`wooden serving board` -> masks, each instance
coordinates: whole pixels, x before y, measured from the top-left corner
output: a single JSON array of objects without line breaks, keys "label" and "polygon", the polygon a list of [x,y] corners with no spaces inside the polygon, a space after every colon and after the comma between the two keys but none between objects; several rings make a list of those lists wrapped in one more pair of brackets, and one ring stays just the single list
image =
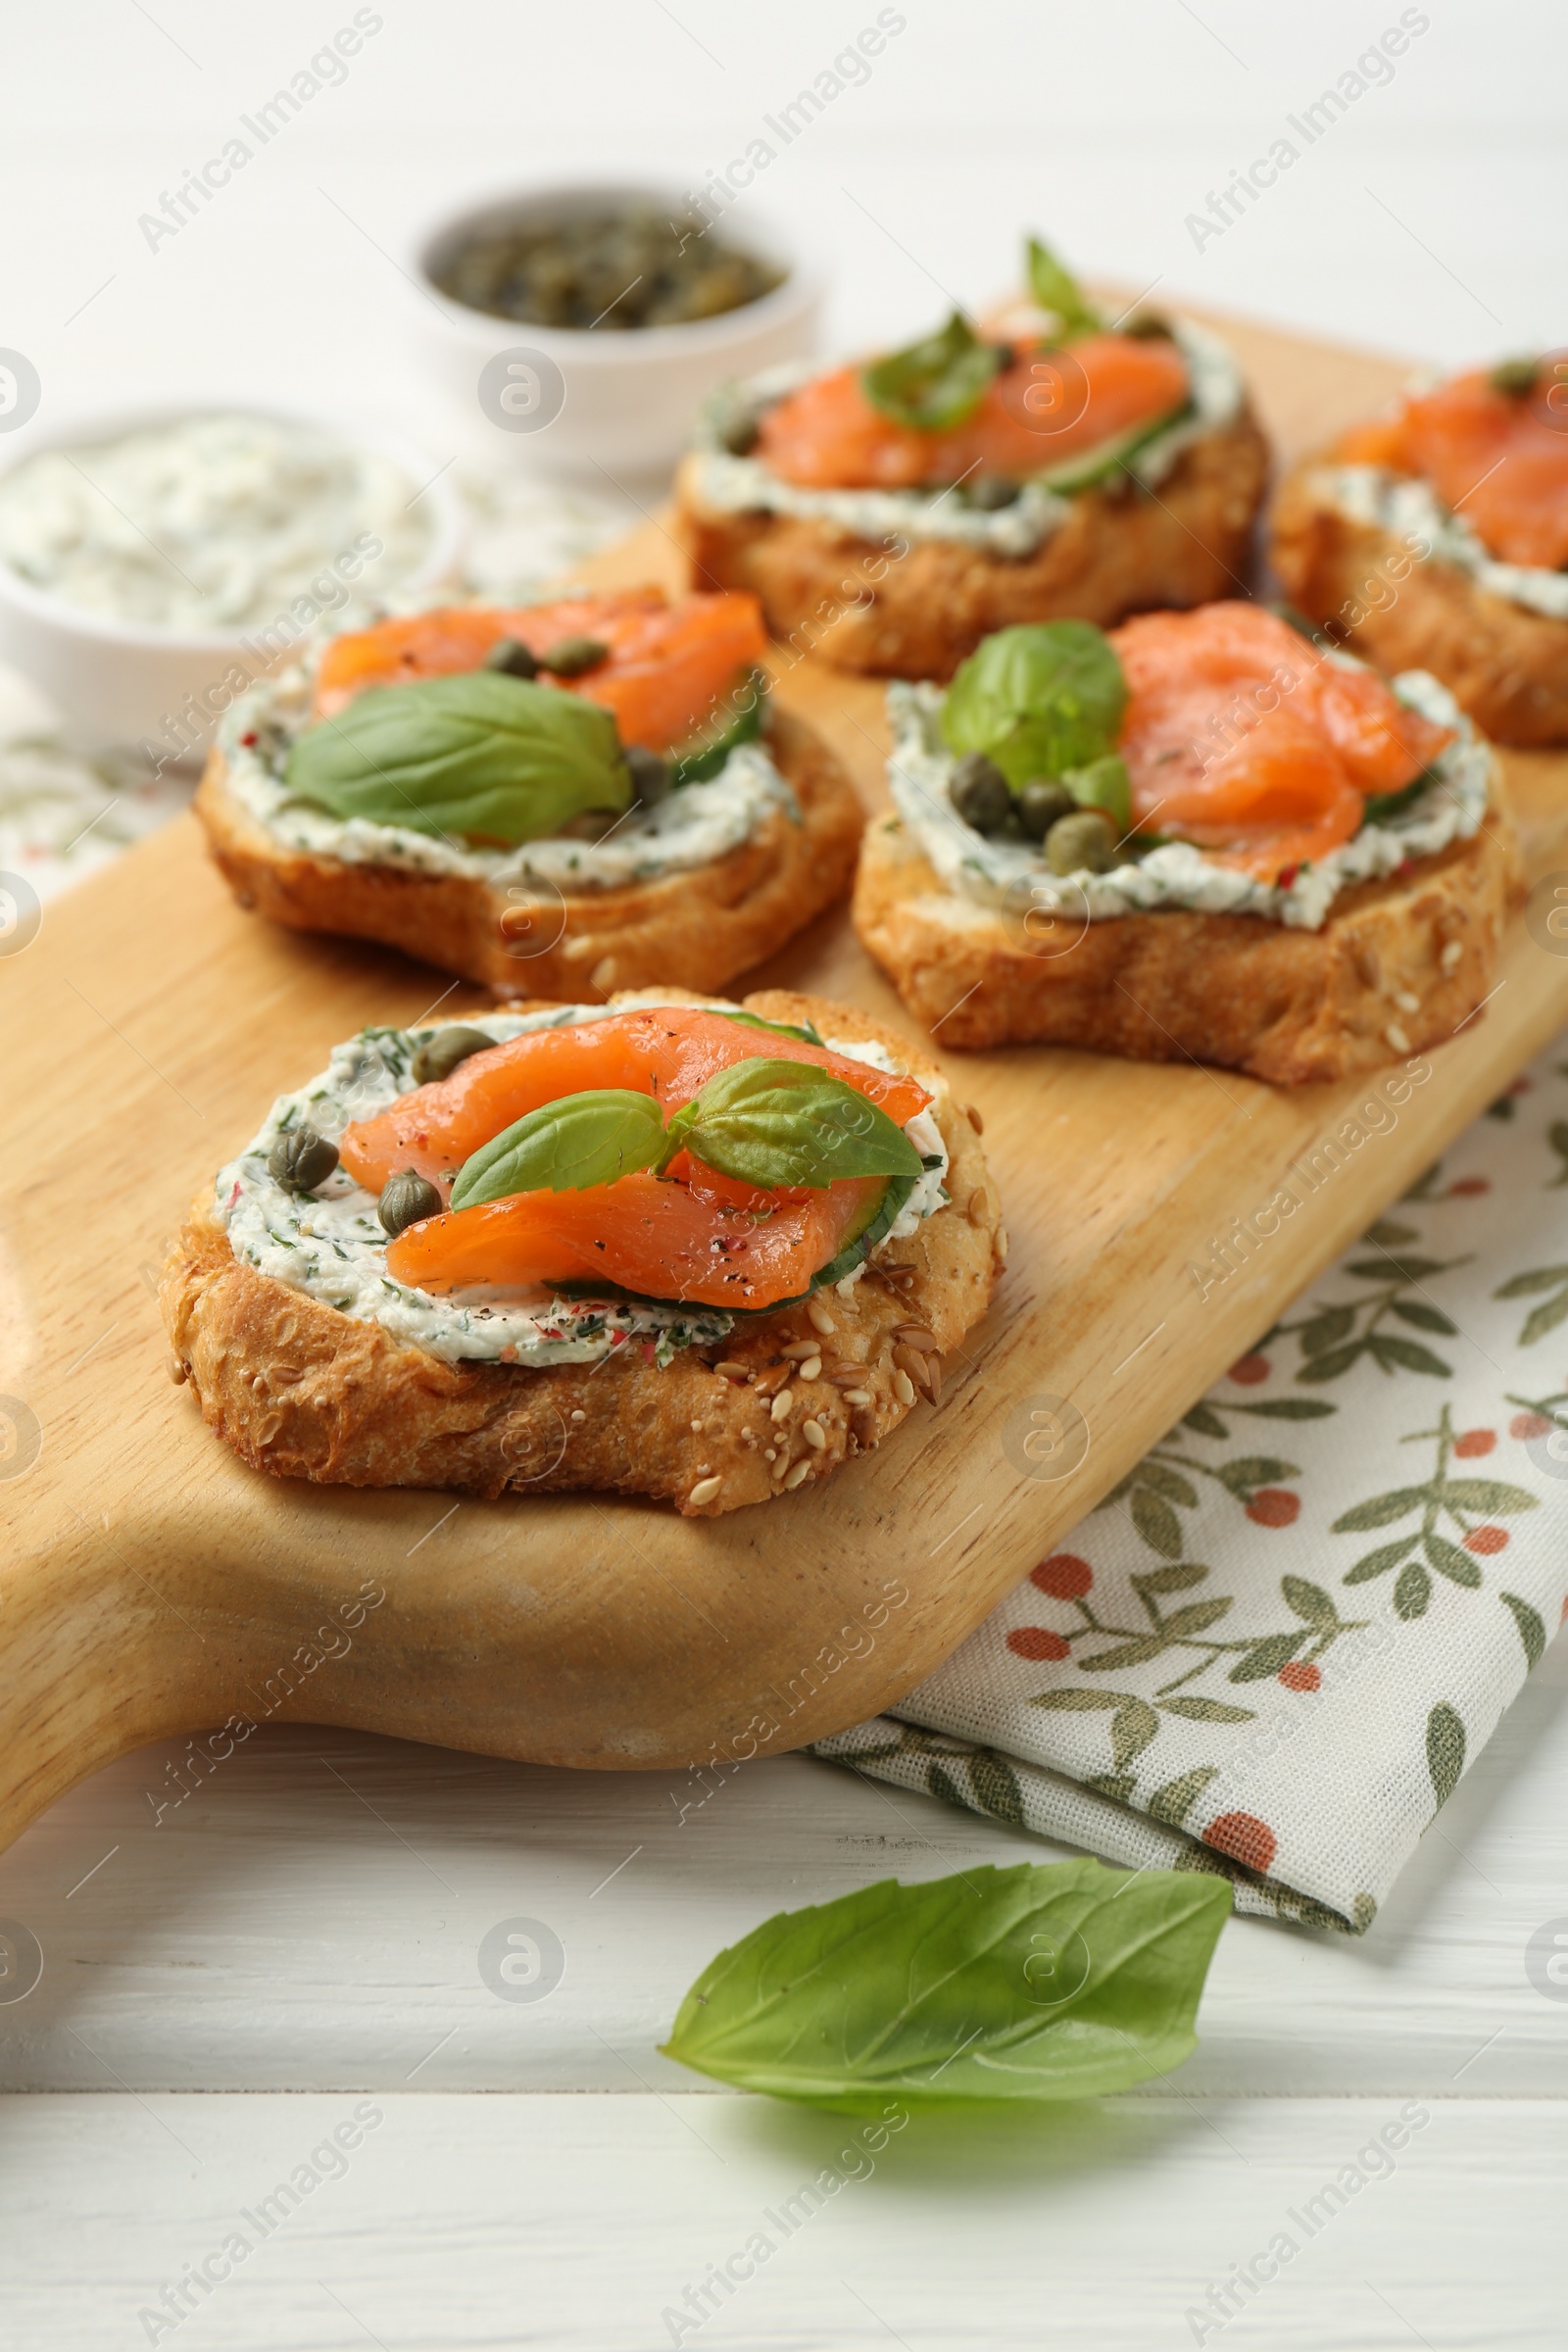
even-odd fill
[{"label": "wooden serving board", "polygon": [[[585,1766],[659,1767],[791,1748],[884,1706],[941,1660],[1311,1279],[1469,1123],[1568,1018],[1568,962],[1516,924],[1487,1011],[1426,1058],[1427,1078],[1280,1093],[1235,1075],[1031,1049],[951,1057],[957,1094],[978,1104],[1013,1248],[992,1313],[946,1367],[947,1398],[824,1487],[709,1522],[639,1503],[574,1495],[478,1502],[430,1492],[354,1492],[273,1480],[242,1468],[170,1379],[152,1279],[188,1200],[253,1130],[270,1099],[323,1065],[329,1045],[366,1023],[461,1014],[472,993],[389,954],[278,932],[232,906],[185,818],[46,910],[35,942],[1,961],[10,1114],[0,1154],[0,1492],[10,1526],[0,1575],[0,1843],[82,1775],[141,1742],[239,1720],[319,1720],[520,1758]],[[1401,369],[1226,321],[1285,457],[1386,398]],[[780,672],[779,695],[830,735],[873,806],[883,802],[881,688],[803,662]],[[795,984],[906,1019],[838,912],[746,984]],[[1534,875],[1568,869],[1568,757],[1515,756],[1506,762]],[[1205,1285],[1191,1271],[1341,1131],[1357,1135],[1289,1219]],[[591,569],[600,581],[680,577],[674,545],[660,520]],[[1377,1131],[1345,1125],[1374,1096]]]}]

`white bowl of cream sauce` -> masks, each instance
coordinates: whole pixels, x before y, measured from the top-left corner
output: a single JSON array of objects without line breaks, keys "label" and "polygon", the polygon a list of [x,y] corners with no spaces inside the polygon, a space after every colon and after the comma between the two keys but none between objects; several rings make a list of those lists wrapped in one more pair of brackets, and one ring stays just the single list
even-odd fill
[{"label": "white bowl of cream sauce", "polygon": [[133,751],[155,771],[200,760],[222,712],[256,679],[288,659],[317,625],[371,615],[391,600],[426,598],[455,574],[464,522],[458,501],[417,452],[377,436],[359,437],[318,420],[269,410],[216,407],[198,412],[147,411],[82,420],[48,444],[34,441],[0,464],[0,658],[20,670],[55,704],[67,742],[88,756]]}]

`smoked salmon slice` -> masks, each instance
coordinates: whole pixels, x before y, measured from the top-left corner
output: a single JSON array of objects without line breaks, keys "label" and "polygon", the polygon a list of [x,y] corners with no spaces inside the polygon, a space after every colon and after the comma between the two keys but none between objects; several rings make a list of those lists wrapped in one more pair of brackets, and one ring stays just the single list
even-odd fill
[{"label": "smoked salmon slice", "polygon": [[813,1274],[832,1261],[884,1187],[879,1179],[848,1180],[808,1194],[764,1195],[762,1209],[739,1204],[733,1196],[748,1189],[716,1182],[683,1156],[688,1182],[634,1173],[607,1186],[563,1193],[533,1192],[437,1216],[406,1229],[387,1249],[387,1269],[395,1279],[429,1292],[473,1284],[513,1286],[601,1283],[647,1297],[741,1310],[765,1307],[808,1291]]},{"label": "smoked salmon slice", "polygon": [[953,483],[974,472],[1025,479],[1111,442],[1181,408],[1190,394],[1186,366],[1173,343],[1096,332],[1075,341],[1065,351],[1024,348],[991,380],[975,412],[960,424],[942,431],[921,431],[899,425],[879,411],[864,392],[859,368],[851,367],[814,378],[768,410],[761,418],[756,454],[777,476],[804,487],[899,488]]},{"label": "smoked salmon slice", "polygon": [[392,1174],[411,1165],[446,1192],[466,1159],[520,1117],[565,1096],[590,1090],[620,1089],[654,1096],[668,1116],[723,1068],[756,1056],[806,1061],[820,1066],[877,1103],[902,1127],[931,1100],[928,1091],[911,1078],[890,1075],[791,1035],[750,1026],[698,1006],[640,1007],[559,1028],[529,1032],[469,1056],[449,1077],[407,1094],[371,1119],[351,1123],[340,1141],[341,1163],[356,1180],[378,1193]]},{"label": "smoked salmon slice", "polygon": [[1152,613],[1135,618],[1110,634],[1131,693],[1118,748],[1129,768],[1136,830],[1189,839],[1216,859],[1272,880],[1291,867],[1325,856],[1352,836],[1363,822],[1365,796],[1396,793],[1414,780],[1453,736],[1401,704],[1376,674],[1332,662],[1279,617],[1253,605],[1223,601],[1188,613]]},{"label": "smoked salmon slice", "polygon": [[622,743],[663,753],[714,721],[743,673],[760,662],[767,644],[760,605],[749,592],[695,593],[671,605],[658,587],[582,595],[525,608],[451,607],[389,621],[328,641],[317,674],[314,712],[318,719],[331,716],[368,687],[394,685],[479,668],[502,637],[517,639],[540,659],[569,638],[591,638],[610,647],[608,661],[568,681],[541,672],[542,681],[581,695],[614,713]]},{"label": "smoked salmon slice", "polygon": [[1428,480],[1450,510],[1465,517],[1492,555],[1508,564],[1557,570],[1568,564],[1568,354],[1548,354],[1539,364],[1532,388],[1515,393],[1501,391],[1483,370],[1462,374],[1427,392],[1408,397],[1394,416],[1374,420],[1345,436],[1336,452],[1346,463],[1377,465]]}]

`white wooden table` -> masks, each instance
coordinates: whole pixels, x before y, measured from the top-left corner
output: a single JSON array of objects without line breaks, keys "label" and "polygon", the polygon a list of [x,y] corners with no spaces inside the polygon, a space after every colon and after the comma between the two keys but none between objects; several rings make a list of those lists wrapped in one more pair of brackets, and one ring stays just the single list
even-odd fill
[{"label": "white wooden table", "polygon": [[[457,2352],[479,2345],[844,2347],[1192,2344],[1450,2348],[1562,2346],[1562,2202],[1568,2175],[1568,2008],[1527,1981],[1525,1944],[1568,1904],[1568,1645],[1557,1645],[1461,1788],[1368,1937],[1358,1943],[1240,1920],[1225,1929],[1200,2020],[1200,2051],[1167,2085],[1086,2109],[915,2120],[870,2161],[840,2119],[725,2093],[657,2055],[682,1990],[712,1952],[777,1907],[823,1899],[890,1873],[917,1880],[976,1862],[1050,1857],[1041,1842],[801,1756],[745,1766],[706,1797],[695,1778],[563,1774],[308,1728],[265,1730],[178,1804],[180,1744],[143,1750],[62,1800],[0,1863],[0,1913],[29,1929],[45,1956],[36,1989],[0,2013],[0,2081],[5,2096],[0,2141],[0,2306],[14,2352],[160,2343]],[[540,1999],[504,1999],[479,1973],[486,1932],[520,1918],[554,1931],[564,1972]],[[255,2248],[170,2332],[137,2318],[239,2228]],[[662,2316],[761,2230],[777,2248],[698,2328]],[[1222,2325],[1206,2294],[1285,2231],[1299,2249]],[[1409,2140],[1337,2210],[1319,2192],[1401,2113]],[[264,2238],[250,2221],[261,2202],[318,2150],[320,2179]],[[850,2177],[815,2209],[780,2209],[827,2166]],[[334,2156],[329,2135],[359,2113],[359,2146]]]}]

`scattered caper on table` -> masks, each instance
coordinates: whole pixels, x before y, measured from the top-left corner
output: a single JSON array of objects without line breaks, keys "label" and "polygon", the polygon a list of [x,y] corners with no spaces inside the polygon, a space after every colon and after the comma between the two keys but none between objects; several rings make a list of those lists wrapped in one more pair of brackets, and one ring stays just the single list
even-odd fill
[{"label": "scattered caper on table", "polygon": [[488,1048],[495,1042],[485,1033],[469,1025],[449,1025],[435,1031],[416,1050],[412,1062],[412,1074],[416,1084],[422,1085],[446,1078],[464,1060],[473,1054]]},{"label": "scattered caper on table", "polygon": [[267,1157],[269,1172],[274,1181],[299,1195],[313,1192],[330,1176],[338,1164],[339,1154],[336,1147],[324,1139],[308,1123],[277,1135]]},{"label": "scattered caper on table", "polygon": [[414,1168],[408,1167],[395,1173],[383,1188],[378,1200],[378,1219],[389,1238],[395,1238],[411,1225],[443,1212],[442,1197],[435,1185]]}]

